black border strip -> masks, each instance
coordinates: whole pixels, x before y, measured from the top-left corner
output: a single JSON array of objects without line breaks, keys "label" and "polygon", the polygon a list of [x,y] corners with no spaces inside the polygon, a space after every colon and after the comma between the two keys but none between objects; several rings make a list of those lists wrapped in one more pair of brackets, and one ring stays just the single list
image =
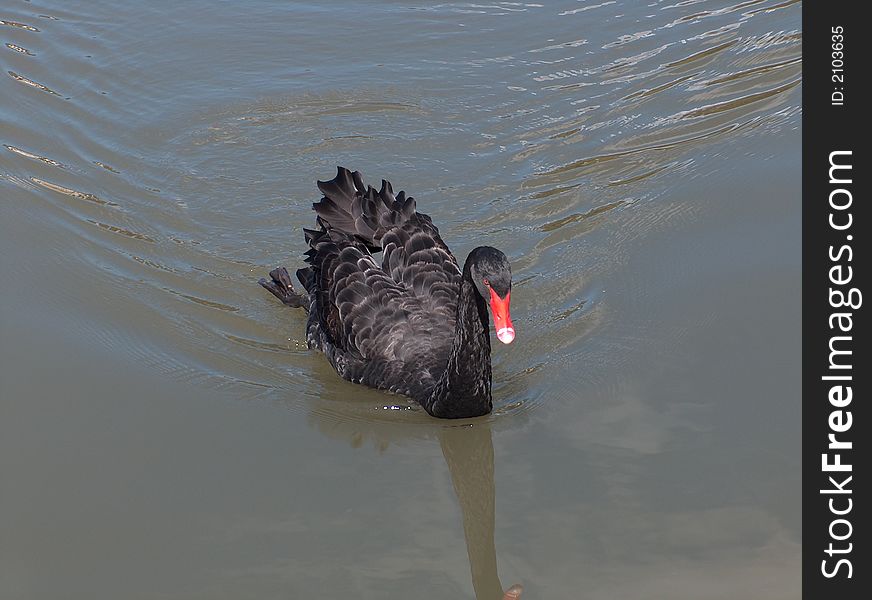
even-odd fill
[{"label": "black border strip", "polygon": [[861,2],[804,2],[803,7],[803,482],[803,597],[811,599],[861,599],[860,588],[867,590],[872,566],[868,548],[872,540],[866,524],[870,497],[858,488],[872,489],[861,455],[870,453],[864,433],[869,431],[869,354],[863,352],[869,338],[865,302],[872,302],[872,296],[863,299],[869,267],[867,239],[871,231],[868,214],[868,148],[872,143],[860,130],[869,130],[871,105],[867,93],[872,30],[860,14]]}]

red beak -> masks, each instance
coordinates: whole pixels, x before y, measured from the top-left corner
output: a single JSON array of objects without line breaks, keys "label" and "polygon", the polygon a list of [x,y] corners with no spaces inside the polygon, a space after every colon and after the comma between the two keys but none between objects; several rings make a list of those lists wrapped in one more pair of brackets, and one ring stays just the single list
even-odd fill
[{"label": "red beak", "polygon": [[515,333],[510,315],[510,291],[505,298],[500,298],[496,292],[490,288],[491,298],[490,302],[497,336],[500,341],[505,344],[511,343],[514,339]]}]

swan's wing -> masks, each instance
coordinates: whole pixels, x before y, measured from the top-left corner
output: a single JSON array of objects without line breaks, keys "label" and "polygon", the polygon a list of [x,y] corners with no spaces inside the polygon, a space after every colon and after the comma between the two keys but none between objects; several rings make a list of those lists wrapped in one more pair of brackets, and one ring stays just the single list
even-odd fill
[{"label": "swan's wing", "polygon": [[317,295],[317,311],[320,317],[322,330],[329,335],[334,346],[358,358],[368,361],[396,361],[410,363],[429,353],[435,353],[437,345],[442,344],[453,329],[453,314],[451,322],[427,309],[421,299],[414,296],[406,286],[393,280],[376,262],[366,248],[357,244],[347,235],[329,231],[307,232],[311,246],[307,261],[312,265],[314,290]]},{"label": "swan's wing", "polygon": [[426,302],[430,310],[453,320],[462,277],[456,261],[438,235],[438,231],[429,221],[429,216],[417,214],[412,218],[387,230],[382,234],[383,252],[382,269],[395,281],[404,285],[413,294]]},{"label": "swan's wing", "polygon": [[427,215],[417,212],[415,200],[401,191],[395,197],[390,183],[383,179],[380,191],[365,185],[359,171],[355,173],[339,166],[337,175],[333,180],[317,183],[325,197],[313,205],[318,215],[318,222],[323,229],[343,232],[358,244],[374,251],[383,250],[382,269],[396,282],[405,286],[411,294],[425,300],[431,309],[453,318],[461,277],[461,273],[456,260],[440,236],[438,229]]}]

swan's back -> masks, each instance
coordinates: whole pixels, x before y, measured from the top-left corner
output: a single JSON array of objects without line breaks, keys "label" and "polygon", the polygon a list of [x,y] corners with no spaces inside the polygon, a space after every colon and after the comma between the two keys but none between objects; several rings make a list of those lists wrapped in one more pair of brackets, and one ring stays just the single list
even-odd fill
[{"label": "swan's back", "polygon": [[[313,205],[317,215],[318,230],[304,230],[309,249],[306,260],[310,266],[296,273],[309,294],[309,317],[307,336],[309,346],[323,350],[341,376],[352,381],[409,395],[419,401],[428,395],[445,368],[453,339],[457,301],[462,272],[429,216],[417,212],[414,199],[401,192],[394,197],[390,183],[383,180],[380,191],[364,184],[361,175],[340,167],[334,180],[317,183],[325,197]],[[379,251],[383,252],[380,265],[372,254]]]}]

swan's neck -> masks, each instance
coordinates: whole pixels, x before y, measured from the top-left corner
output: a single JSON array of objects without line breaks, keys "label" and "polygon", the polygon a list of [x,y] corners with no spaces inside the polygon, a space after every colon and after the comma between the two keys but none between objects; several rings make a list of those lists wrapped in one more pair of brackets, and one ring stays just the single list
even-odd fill
[{"label": "swan's neck", "polygon": [[425,407],[431,415],[444,418],[461,418],[479,416],[489,413],[492,409],[491,386],[492,379],[490,354],[489,319],[487,306],[470,279],[466,275],[462,281],[457,307],[455,334],[446,369],[431,394]]}]

